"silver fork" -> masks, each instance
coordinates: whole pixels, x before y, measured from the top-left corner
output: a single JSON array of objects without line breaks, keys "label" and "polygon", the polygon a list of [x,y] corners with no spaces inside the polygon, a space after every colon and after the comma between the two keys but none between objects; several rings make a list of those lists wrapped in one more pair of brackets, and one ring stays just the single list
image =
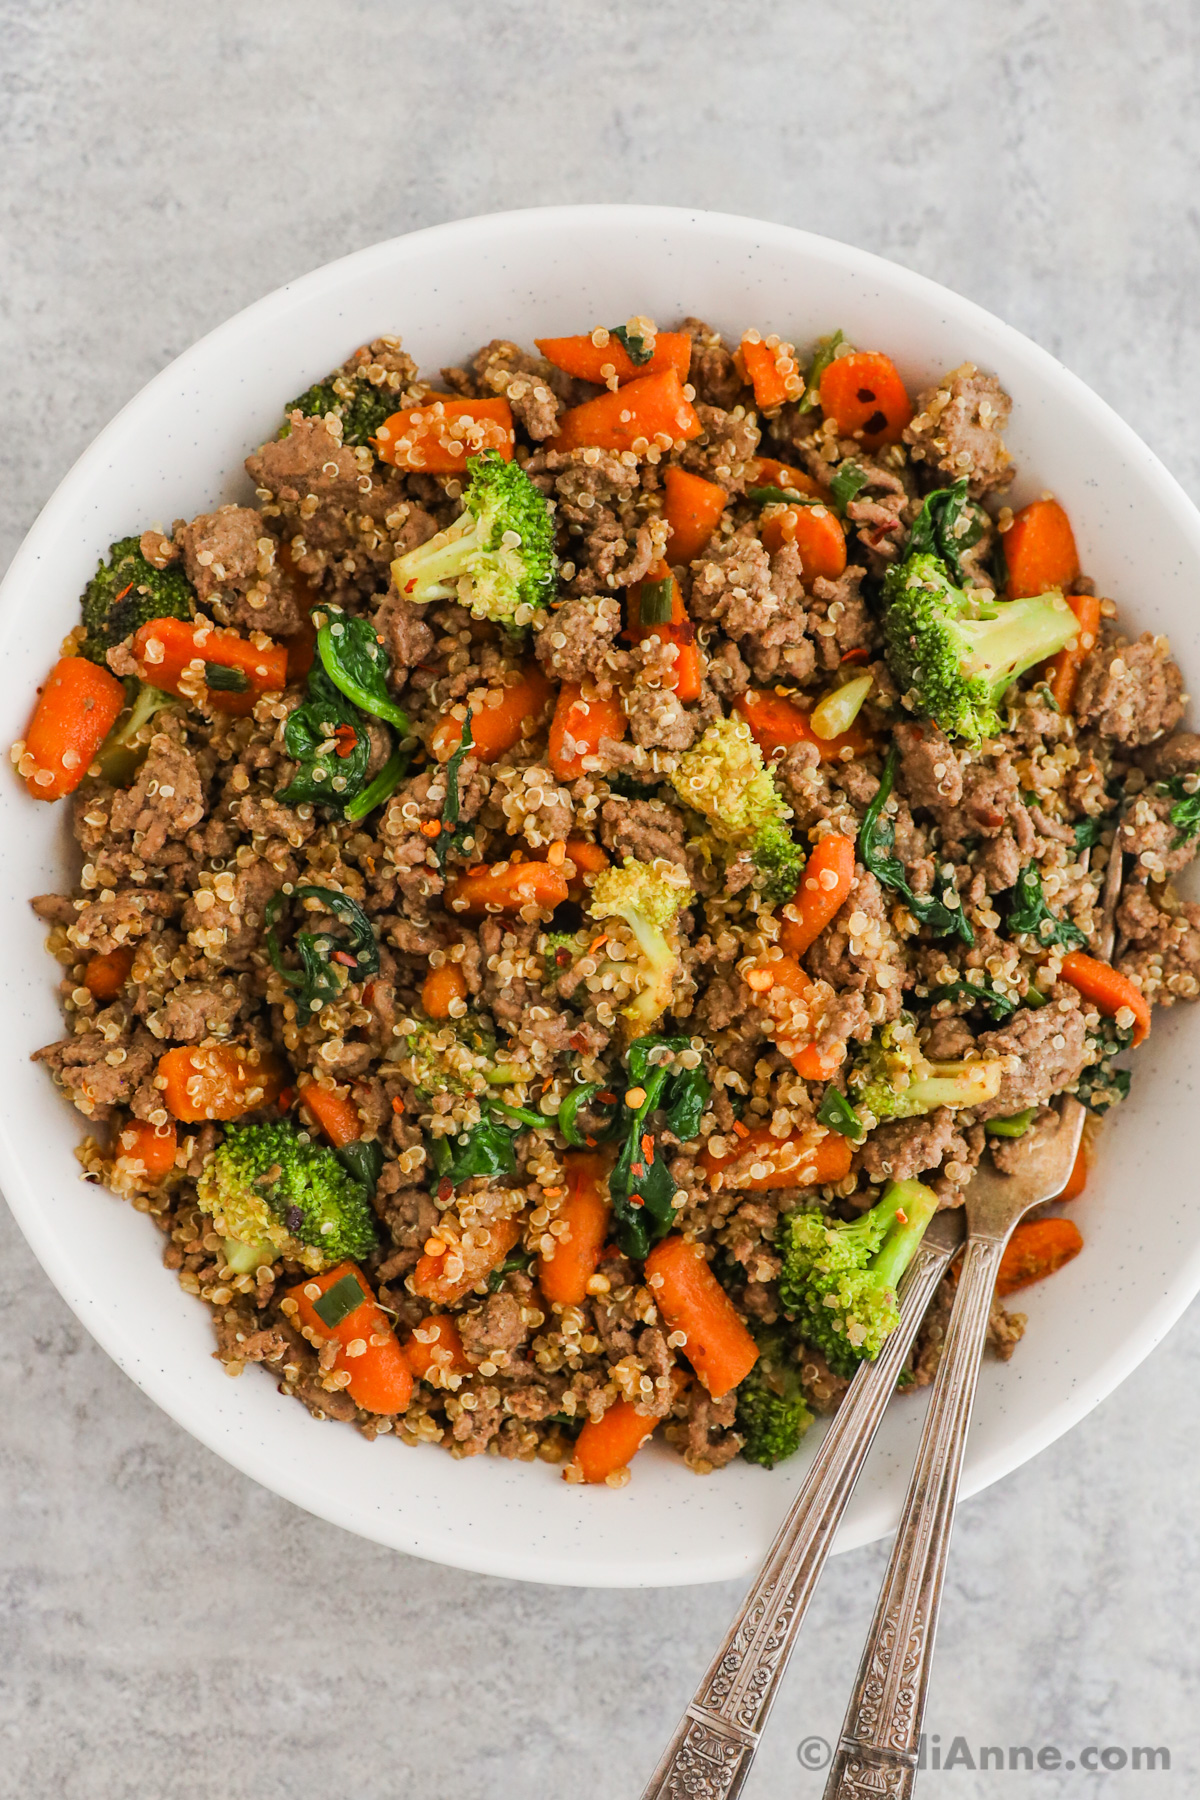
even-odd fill
[{"label": "silver fork", "polygon": [[[824,1792],[824,1800],[905,1800],[913,1791],[927,1689],[961,1470],[999,1262],[1015,1225],[1032,1206],[1053,1199],[1067,1182],[1080,1144],[1085,1109],[1077,1099],[1065,1097],[1056,1129],[1033,1146],[1019,1175],[1004,1175],[992,1165],[980,1165],[966,1190],[967,1242],[955,1301],[897,1536]],[[1107,961],[1113,949],[1115,909],[1121,885],[1122,857],[1115,843],[1104,886],[1099,953]]]}]

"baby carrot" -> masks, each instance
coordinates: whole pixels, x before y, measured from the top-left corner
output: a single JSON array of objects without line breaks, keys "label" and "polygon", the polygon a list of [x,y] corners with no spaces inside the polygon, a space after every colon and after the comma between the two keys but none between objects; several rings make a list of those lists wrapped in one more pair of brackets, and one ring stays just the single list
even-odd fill
[{"label": "baby carrot", "polygon": [[769,762],[774,754],[801,742],[814,743],[822,761],[844,761],[843,750],[850,750],[856,755],[864,754],[871,748],[871,740],[858,724],[832,738],[823,738],[813,730],[808,713],[790,699],[767,690],[748,689],[734,700],[736,708],[747,720],[752,734]]},{"label": "baby carrot", "polygon": [[440,1374],[467,1374],[472,1372],[473,1366],[466,1355],[458,1328],[452,1316],[444,1312],[427,1316],[400,1347],[414,1375],[435,1385],[440,1385],[433,1377]]},{"label": "baby carrot", "polygon": [[660,332],[655,335],[653,351],[649,359],[639,364],[634,362],[618,338],[607,332],[603,343],[596,345],[594,333],[535,340],[537,348],[549,362],[572,377],[604,386],[613,376],[620,385],[670,369],[674,370],[680,382],[686,381],[691,358],[692,340],[686,333]]},{"label": "baby carrot", "polygon": [[[630,586],[628,604],[628,638],[636,644],[656,634],[664,644],[674,644],[677,655],[670,673],[664,677],[666,685],[672,688],[682,702],[691,703],[699,699],[701,680],[700,661],[694,626],[689,621],[678,582],[665,563],[659,562],[652,566],[644,580]],[[671,611],[669,620],[642,622],[643,603],[649,589],[658,589],[669,581]]]},{"label": "baby carrot", "polygon": [[1109,964],[1077,951],[1072,951],[1063,957],[1061,972],[1063,978],[1108,1016],[1117,1016],[1124,1011],[1130,1012],[1134,1046],[1144,1041],[1151,1029],[1151,1009],[1141,990],[1127,977]]},{"label": "baby carrot", "polygon": [[554,1257],[539,1256],[536,1267],[538,1282],[548,1301],[579,1306],[586,1300],[587,1282],[595,1271],[608,1232],[611,1210],[608,1188],[608,1162],[602,1155],[577,1152],[563,1158],[568,1193],[555,1222],[565,1222],[569,1228],[567,1235],[555,1238]]},{"label": "baby carrot", "polygon": [[760,457],[755,460],[748,486],[752,488],[770,486],[828,501],[830,497],[827,489],[823,488],[813,477],[791,465],[769,457]]},{"label": "baby carrot", "polygon": [[128,981],[134,958],[134,950],[128,946],[105,953],[99,953],[90,957],[85,967],[83,984],[96,999],[107,1001],[115,999]]},{"label": "baby carrot", "polygon": [[587,1419],[576,1441],[571,1466],[581,1471],[584,1482],[590,1484],[604,1483],[624,1470],[631,1459],[652,1434],[659,1422],[658,1418],[642,1413],[629,1401],[618,1400],[597,1420]]},{"label": "baby carrot", "polygon": [[813,1022],[808,1015],[808,1001],[813,983],[793,955],[786,954],[780,958],[764,962],[747,973],[746,979],[756,1003],[767,1011],[771,1020],[770,1029],[778,1047],[791,1061],[795,1069],[805,1080],[824,1081],[833,1077],[844,1058],[844,1047],[836,1045],[821,1051],[811,1037]]},{"label": "baby carrot", "polygon": [[465,975],[457,963],[445,962],[440,967],[431,969],[425,978],[422,987],[422,1005],[429,1018],[444,1019],[450,1017],[452,1004],[456,1001],[465,1001],[468,990]]},{"label": "baby carrot", "polygon": [[480,916],[490,913],[520,913],[529,905],[551,913],[568,898],[568,884],[561,870],[548,862],[525,861],[495,865],[467,872],[455,878],[446,889],[446,903],[451,911],[461,915]]},{"label": "baby carrot", "polygon": [[752,339],[747,335],[741,341],[740,356],[747,375],[753,386],[756,406],[764,408],[779,408],[789,399],[799,399],[803,391],[803,382],[799,374],[793,346],[781,341],[773,348],[759,337]]},{"label": "baby carrot", "polygon": [[158,1060],[156,1081],[168,1110],[178,1121],[231,1120],[275,1102],[282,1085],[282,1076],[275,1058],[269,1053],[260,1053],[243,1044],[217,1044],[170,1049]]},{"label": "baby carrot", "polygon": [[780,942],[785,951],[796,957],[803,955],[836,915],[848,897],[853,884],[855,864],[855,841],[838,834],[830,834],[822,839],[809,857],[798,889],[790,905],[784,908]]},{"label": "baby carrot", "polygon": [[[628,720],[617,695],[584,701],[582,687],[575,683],[563,683],[560,688],[549,735],[548,754],[552,770],[560,781],[576,780],[585,773],[583,758],[597,756],[602,738],[620,742],[628,731]],[[566,740],[569,735],[574,746],[568,750]]]},{"label": "baby carrot", "polygon": [[287,1297],[297,1303],[299,1321],[324,1340],[332,1340],[340,1346],[333,1367],[336,1372],[349,1374],[348,1392],[352,1400],[365,1411],[388,1415],[402,1412],[408,1406],[413,1390],[413,1372],[387,1319],[357,1264],[345,1261],[332,1269],[310,1277],[290,1290]]},{"label": "baby carrot", "polygon": [[834,418],[840,435],[857,437],[865,449],[872,450],[898,441],[912,417],[912,407],[903,383],[891,359],[881,352],[856,352],[832,360],[820,378],[820,404],[825,416]]},{"label": "baby carrot", "polygon": [[151,1186],[155,1185],[174,1169],[177,1147],[177,1132],[174,1123],[158,1128],[142,1120],[132,1119],[119,1133],[117,1139],[117,1168]]},{"label": "baby carrot", "polygon": [[1081,1140],[1070,1175],[1064,1188],[1054,1198],[1060,1201],[1068,1201],[1076,1199],[1084,1192],[1089,1171],[1087,1153],[1085,1143]]},{"label": "baby carrot", "polygon": [[1055,499],[1040,499],[1024,507],[1015,515],[1011,526],[1001,539],[1008,579],[1009,598],[1033,597],[1054,588],[1064,589],[1078,578],[1080,571],[1079,559],[1071,524],[1065,511]]},{"label": "baby carrot", "polygon": [[259,647],[235,632],[168,617],[149,621],[135,634],[132,649],[141,678],[160,689],[220,713],[245,717],[264,693],[282,692],[287,682],[287,647],[281,643]]},{"label": "baby carrot", "polygon": [[647,1281],[663,1319],[671,1333],[683,1332],[687,1340],[680,1347],[695,1373],[714,1399],[720,1399],[741,1381],[757,1361],[758,1347],[697,1245],[678,1235],[669,1236],[653,1248],[645,1264]]},{"label": "baby carrot", "polygon": [[[536,664],[530,664],[519,671],[512,671],[503,688],[492,688],[482,704],[469,699],[473,743],[471,753],[479,763],[490,763],[536,730],[548,708],[553,691],[552,686]],[[461,745],[463,720],[449,711],[440,721],[432,734],[431,747],[438,761],[446,762]],[[492,696],[499,694],[499,699],[492,704]]]},{"label": "baby carrot", "polygon": [[793,543],[800,555],[804,580],[811,582],[819,577],[835,580],[844,570],[847,562],[845,531],[835,513],[825,505],[780,507],[768,513],[760,526],[760,538],[765,548],[773,555],[786,543]]},{"label": "baby carrot", "polygon": [[661,448],[699,436],[701,423],[685,394],[678,374],[673,367],[655,374],[640,377],[614,392],[608,392],[566,412],[560,421],[558,435],[548,442],[548,448],[558,451],[590,446],[642,455],[658,441]]},{"label": "baby carrot", "polygon": [[440,397],[427,405],[394,413],[380,426],[374,443],[381,460],[400,468],[435,474],[465,473],[467,457],[495,450],[505,461],[511,461],[515,439],[511,409],[504,397],[469,399]]},{"label": "baby carrot", "polygon": [[413,1291],[435,1304],[449,1307],[462,1299],[495,1268],[503,1262],[521,1236],[521,1226],[515,1219],[509,1218],[492,1223],[486,1229],[487,1243],[478,1242],[481,1233],[476,1229],[470,1247],[458,1242],[448,1243],[445,1251],[435,1256],[426,1251],[419,1260],[413,1275]]},{"label": "baby carrot", "polygon": [[357,1108],[346,1093],[322,1086],[315,1081],[310,1081],[300,1091],[300,1105],[309,1112],[331,1144],[337,1148],[356,1142],[363,1136],[363,1126]]},{"label": "baby carrot", "polygon": [[1059,1217],[1050,1217],[1017,1224],[1001,1259],[995,1290],[998,1296],[1003,1297],[1050,1275],[1076,1256],[1083,1247],[1082,1236],[1073,1221]]},{"label": "baby carrot", "polygon": [[1079,634],[1074,648],[1068,647],[1058,652],[1049,665],[1049,688],[1061,713],[1071,713],[1081,663],[1098,640],[1101,614],[1099,597],[1089,595],[1066,596],[1067,603],[1079,623]]},{"label": "baby carrot", "polygon": [[689,563],[698,558],[717,530],[729,499],[722,487],[674,464],[669,464],[663,475],[664,499],[664,515],[668,523],[667,560],[673,564]]},{"label": "baby carrot", "polygon": [[849,1139],[813,1126],[782,1140],[774,1135],[766,1125],[749,1130],[745,1136],[730,1140],[736,1147],[719,1156],[706,1146],[701,1159],[708,1177],[721,1172],[724,1186],[742,1191],[765,1191],[773,1188],[809,1186],[839,1181],[849,1173],[853,1151]]},{"label": "baby carrot", "polygon": [[33,799],[55,800],[75,791],[126,703],[123,684],[107,670],[82,657],[61,658],[50,673],[39,696],[26,734],[18,768]]}]

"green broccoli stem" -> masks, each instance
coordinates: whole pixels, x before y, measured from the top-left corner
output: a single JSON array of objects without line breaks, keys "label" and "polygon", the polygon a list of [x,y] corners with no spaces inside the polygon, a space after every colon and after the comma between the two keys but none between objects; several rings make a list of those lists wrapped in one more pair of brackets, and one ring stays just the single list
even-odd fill
[{"label": "green broccoli stem", "polygon": [[446,583],[455,582],[465,572],[470,556],[486,547],[487,533],[483,524],[468,511],[464,511],[459,518],[426,545],[421,546],[404,559],[406,567],[414,573],[415,585],[410,593],[405,583],[406,598],[419,602],[435,598],[455,598],[456,589]]},{"label": "green broccoli stem", "polygon": [[995,699],[1033,665],[1057,653],[1078,635],[1079,625],[1070,609],[1058,603],[1058,596],[1047,594],[998,603],[993,617],[959,620],[957,628],[972,649],[962,664],[966,677],[982,676],[991,685]]},{"label": "green broccoli stem", "polygon": [[379,772],[357,797],[346,806],[344,816],[348,821],[359,822],[390,797],[406,773],[412,752],[408,750],[397,749]]},{"label": "green broccoli stem", "polygon": [[895,1290],[918,1247],[939,1205],[937,1196],[921,1182],[913,1180],[891,1182],[874,1211],[876,1217],[890,1213],[892,1222],[871,1267],[873,1275],[884,1285]]}]

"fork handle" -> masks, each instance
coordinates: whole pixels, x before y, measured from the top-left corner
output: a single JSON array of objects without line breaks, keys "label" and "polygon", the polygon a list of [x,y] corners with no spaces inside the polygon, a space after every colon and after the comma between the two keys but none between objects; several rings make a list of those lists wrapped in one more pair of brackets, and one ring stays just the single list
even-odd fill
[{"label": "fork handle", "polygon": [[731,1800],[741,1792],[771,1705],[836,1532],[919,1325],[949,1261],[948,1251],[924,1242],[916,1254],[900,1288],[900,1321],[874,1362],[862,1364],[821,1443],[813,1463],[721,1647],[700,1684],[643,1795],[643,1800]]},{"label": "fork handle", "polygon": [[918,1748],[960,1475],[996,1277],[1007,1236],[997,1238],[973,1237],[968,1241],[955,1303],[901,1520],[823,1800],[907,1800],[915,1785]]}]

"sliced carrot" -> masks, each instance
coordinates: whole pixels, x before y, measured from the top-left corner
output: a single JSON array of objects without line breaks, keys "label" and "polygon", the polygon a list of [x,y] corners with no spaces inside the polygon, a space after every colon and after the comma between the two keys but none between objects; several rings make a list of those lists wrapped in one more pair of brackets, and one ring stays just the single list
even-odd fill
[{"label": "sliced carrot", "polygon": [[1107,1015],[1114,1016],[1127,1009],[1132,1015],[1133,1045],[1139,1045],[1148,1036],[1151,1026],[1151,1012],[1149,1004],[1141,991],[1129,978],[1106,963],[1078,951],[1070,951],[1062,960],[1061,973],[1063,978]]},{"label": "sliced carrot", "polygon": [[444,1019],[452,1016],[451,1009],[454,1002],[466,1000],[468,989],[466,979],[460,964],[445,961],[440,967],[431,969],[423,981],[421,998],[424,1010],[431,1019]]},{"label": "sliced carrot", "polygon": [[789,506],[770,511],[762,521],[759,534],[764,547],[773,555],[787,543],[794,543],[801,559],[803,579],[810,582],[820,577],[832,580],[843,574],[847,561],[845,531],[835,513],[826,506]]},{"label": "sliced carrot", "polygon": [[117,1168],[132,1178],[144,1181],[148,1185],[157,1185],[174,1169],[178,1140],[174,1122],[160,1128],[142,1120],[132,1119],[119,1133],[117,1139]]},{"label": "sliced carrot", "polygon": [[899,441],[914,412],[904,385],[891,359],[881,352],[855,352],[830,362],[820,379],[820,405],[826,416],[834,418],[840,435],[856,437],[868,451]]},{"label": "sliced carrot", "polygon": [[790,905],[784,908],[780,942],[785,951],[796,958],[803,955],[831,922],[848,897],[853,884],[856,848],[853,840],[839,834],[830,834],[822,839],[809,857],[798,889]]},{"label": "sliced carrot", "polygon": [[829,492],[811,476],[793,466],[772,458],[760,457],[754,461],[751,477],[747,484],[750,488],[772,486],[783,490],[796,492],[826,501],[830,499]]},{"label": "sliced carrot", "polygon": [[[549,735],[548,754],[552,770],[560,781],[573,781],[585,774],[584,758],[597,756],[602,738],[620,742],[628,731],[628,720],[618,696],[594,697],[585,701],[581,684],[563,683],[560,687]],[[568,751],[566,740],[569,735],[574,746]]]},{"label": "sliced carrot", "polygon": [[[349,1374],[348,1392],[354,1403],[365,1411],[385,1415],[399,1414],[408,1406],[414,1388],[413,1373],[385,1313],[377,1306],[374,1294],[356,1263],[344,1262],[329,1270],[311,1277],[290,1289],[287,1297],[297,1303],[299,1321],[321,1340],[336,1342],[340,1346],[333,1367],[336,1372]],[[363,1301],[331,1327],[316,1309],[316,1302],[347,1277],[362,1289]]]},{"label": "sliced carrot", "polygon": [[741,1381],[758,1360],[758,1347],[711,1269],[698,1245],[674,1234],[654,1247],[645,1262],[646,1279],[664,1321],[671,1333],[684,1332],[687,1341],[679,1348],[713,1399],[720,1399]]},{"label": "sliced carrot", "polygon": [[1083,1247],[1082,1236],[1073,1221],[1058,1216],[1017,1224],[1001,1259],[995,1290],[998,1296],[1004,1297],[1050,1275],[1076,1256]]},{"label": "sliced carrot", "polygon": [[767,1126],[751,1129],[745,1137],[734,1139],[735,1148],[718,1156],[706,1145],[701,1161],[709,1179],[720,1172],[725,1186],[742,1191],[764,1191],[775,1188],[802,1187],[840,1181],[850,1172],[853,1150],[849,1139],[813,1126],[782,1140],[772,1134]]},{"label": "sliced carrot", "polygon": [[653,1433],[660,1420],[639,1411],[631,1402],[620,1400],[613,1403],[599,1420],[587,1419],[576,1441],[570,1468],[579,1470],[586,1484],[604,1483],[624,1470],[633,1457]]},{"label": "sliced carrot", "polygon": [[[471,1246],[464,1246],[461,1242],[449,1244],[445,1252],[436,1257],[424,1252],[413,1274],[413,1291],[437,1305],[452,1306],[462,1299],[495,1268],[503,1262],[520,1238],[522,1228],[516,1219],[508,1218],[493,1223],[484,1231],[476,1228]],[[486,1234],[487,1243],[479,1241]]]},{"label": "sliced carrot", "polygon": [[586,894],[588,885],[583,878],[587,875],[596,875],[609,866],[610,859],[601,845],[586,840],[571,837],[565,841],[565,856],[575,866],[576,874],[568,877],[568,892],[572,899],[579,900]]},{"label": "sliced carrot", "polygon": [[130,947],[123,947],[115,950],[90,957],[85,967],[83,984],[96,999],[108,1001],[117,997],[128,981],[134,958],[134,950]]},{"label": "sliced carrot", "polygon": [[1011,527],[1001,538],[1008,580],[1008,594],[1010,598],[1030,597],[1056,588],[1064,589],[1078,578],[1080,570],[1077,548],[1068,515],[1055,499],[1040,499],[1024,507],[1015,515]]},{"label": "sliced carrot", "polygon": [[450,910],[458,915],[481,916],[491,913],[518,913],[530,905],[550,913],[568,898],[568,883],[560,869],[547,862],[525,861],[496,865],[465,873],[455,878],[446,888],[445,903]]},{"label": "sliced carrot", "polygon": [[[670,673],[663,678],[683,703],[693,703],[699,698],[701,682],[701,665],[695,630],[687,615],[679,585],[666,563],[660,562],[652,566],[643,582],[632,584],[628,591],[628,638],[637,644],[656,634],[664,644],[674,644],[677,654]],[[643,589],[667,580],[671,583],[671,617],[669,621],[643,625],[640,620]]]},{"label": "sliced carrot", "polygon": [[53,801],[76,790],[125,704],[124,685],[107,670],[80,656],[61,659],[52,669],[39,696],[27,731],[18,768],[33,799]]},{"label": "sliced carrot", "polygon": [[857,723],[848,731],[831,738],[822,738],[812,728],[808,713],[792,700],[768,690],[746,689],[733,703],[748,723],[752,734],[768,761],[799,742],[815,744],[822,761],[845,761],[843,751],[850,750],[855,756],[867,754],[872,747],[871,740]]},{"label": "sliced carrot", "polygon": [[789,399],[799,399],[803,391],[803,382],[800,376],[793,346],[782,341],[773,348],[760,338],[744,336],[740,345],[740,356],[747,375],[753,386],[756,406],[767,409],[780,407]]},{"label": "sliced carrot", "polygon": [[435,1373],[450,1374],[469,1374],[474,1366],[467,1358],[456,1322],[448,1313],[429,1314],[401,1346],[413,1374],[420,1379],[430,1380]]},{"label": "sliced carrot", "polygon": [[608,1160],[599,1154],[567,1153],[564,1163],[568,1192],[554,1222],[565,1222],[569,1228],[566,1236],[555,1236],[554,1257],[539,1256],[536,1267],[537,1280],[547,1300],[564,1305],[582,1305],[587,1297],[587,1282],[595,1272],[608,1233],[611,1211],[608,1187]]},{"label": "sliced carrot", "polygon": [[357,1108],[347,1094],[332,1088],[327,1088],[311,1080],[300,1091],[300,1105],[310,1114],[335,1149],[359,1141],[363,1134],[363,1125]]},{"label": "sliced carrot", "polygon": [[1060,1201],[1071,1201],[1081,1196],[1085,1189],[1089,1171],[1087,1151],[1084,1142],[1081,1140],[1070,1175],[1062,1191],[1053,1197]]},{"label": "sliced carrot", "polygon": [[1061,713],[1071,713],[1080,669],[1084,659],[1098,640],[1101,615],[1099,598],[1091,595],[1066,596],[1068,605],[1079,622],[1079,634],[1074,648],[1068,647],[1058,652],[1049,664],[1048,685]]},{"label": "sliced carrot", "polygon": [[681,382],[686,381],[692,352],[692,339],[685,333],[660,332],[655,335],[653,352],[648,360],[640,364],[634,362],[619,340],[608,332],[602,344],[597,345],[592,334],[534,340],[537,348],[549,362],[573,377],[603,386],[614,376],[621,385],[671,369]]},{"label": "sliced carrot", "polygon": [[813,983],[792,954],[780,958],[763,962],[747,973],[746,979],[755,1000],[768,1014],[777,1046],[791,1061],[795,1069],[805,1080],[828,1081],[837,1071],[845,1057],[844,1046],[835,1044],[822,1051],[811,1038],[812,1022],[806,1013]]},{"label": "sliced carrot", "polygon": [[283,1083],[282,1070],[272,1054],[255,1051],[243,1044],[220,1044],[170,1049],[158,1060],[156,1080],[168,1110],[178,1121],[231,1120],[275,1102]]},{"label": "sliced carrot", "polygon": [[[532,663],[517,671],[512,671],[503,688],[491,688],[487,702],[480,704],[471,703],[472,754],[479,763],[490,763],[538,729],[549,706],[553,693],[552,685],[537,665]],[[461,745],[463,720],[448,711],[436,727],[429,742],[438,761],[446,762]],[[500,695],[495,704],[490,703],[493,695]]]},{"label": "sliced carrot", "polygon": [[[287,683],[288,648],[281,643],[259,647],[235,632],[209,625],[162,617],[143,624],[133,639],[132,650],[141,678],[156,687],[214,711],[233,716],[247,716],[263,693],[282,692]],[[223,678],[238,682],[237,691],[220,685]]]},{"label": "sliced carrot", "polygon": [[432,474],[464,473],[467,457],[495,450],[505,461],[512,460],[515,439],[512,414],[508,401],[501,396],[478,399],[438,398],[431,404],[394,413],[380,426],[374,443],[380,459],[394,466]]},{"label": "sliced carrot", "polygon": [[669,464],[663,475],[664,497],[664,514],[669,526],[667,557],[674,564],[690,563],[699,557],[718,529],[728,502],[728,496],[722,487],[674,464]]},{"label": "sliced carrot", "polygon": [[699,418],[684,394],[678,373],[672,368],[631,381],[616,391],[606,393],[566,412],[560,421],[558,435],[546,446],[560,452],[579,447],[597,447],[619,452],[629,450],[640,456],[656,442],[663,451],[672,445],[698,436],[702,428]]}]

